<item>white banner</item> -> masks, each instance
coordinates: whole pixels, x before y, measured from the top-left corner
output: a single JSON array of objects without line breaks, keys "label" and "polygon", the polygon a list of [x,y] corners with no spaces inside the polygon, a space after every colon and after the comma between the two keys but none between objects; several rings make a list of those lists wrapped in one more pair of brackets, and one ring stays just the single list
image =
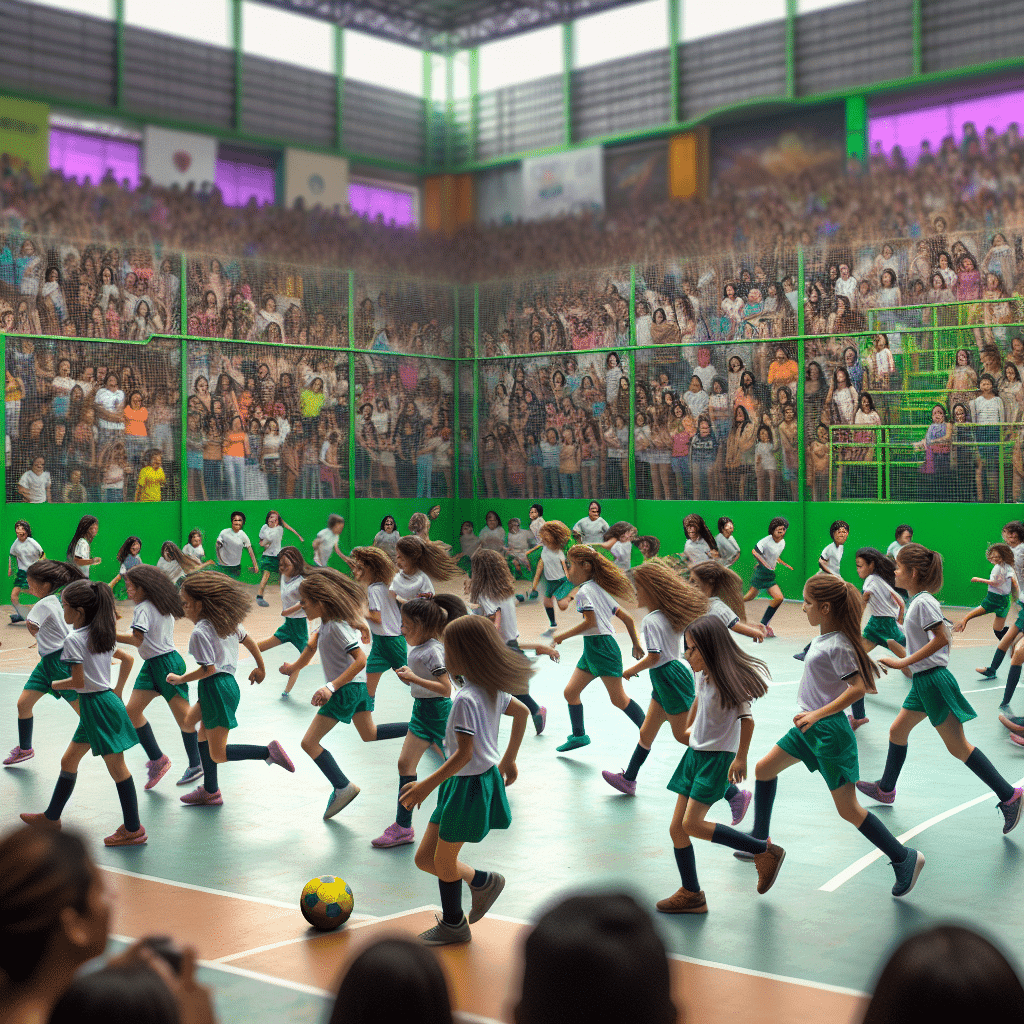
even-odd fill
[{"label": "white banner", "polygon": [[347,159],[291,148],[285,150],[285,182],[286,204],[290,209],[296,198],[301,197],[307,210],[318,205],[326,209],[339,205],[343,211],[348,201],[349,167]]},{"label": "white banner", "polygon": [[151,179],[155,185],[167,187],[175,185],[183,187],[193,183],[197,188],[206,183],[212,186],[215,182],[216,168],[217,141],[215,137],[146,126],[143,135],[143,173]]},{"label": "white banner", "polygon": [[604,206],[602,147],[595,146],[553,155],[524,159],[522,163],[523,203],[523,215],[526,220],[538,220],[551,217],[600,211]]}]

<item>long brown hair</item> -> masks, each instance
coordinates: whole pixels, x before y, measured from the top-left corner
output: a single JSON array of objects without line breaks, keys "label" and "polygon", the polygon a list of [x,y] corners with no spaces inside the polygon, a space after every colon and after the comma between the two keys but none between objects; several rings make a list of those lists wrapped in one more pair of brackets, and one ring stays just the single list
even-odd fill
[{"label": "long brown hair", "polygon": [[220,573],[214,572],[200,572],[187,576],[182,583],[181,591],[193,600],[201,603],[201,619],[208,620],[219,637],[226,638],[237,629],[251,609],[253,600],[252,593],[240,583]]},{"label": "long brown hair", "polygon": [[450,672],[461,676],[491,693],[525,694],[534,669],[526,658],[504,644],[492,623],[483,617],[470,615],[458,618],[446,626],[443,635],[446,663]]},{"label": "long brown hair", "polygon": [[716,687],[722,706],[727,709],[735,709],[745,702],[764,696],[768,691],[767,680],[770,676],[767,664],[744,651],[738,646],[719,616],[705,615],[693,621],[685,631],[689,645],[696,647],[704,661],[706,678]]},{"label": "long brown hair", "polygon": [[502,601],[515,595],[515,584],[505,558],[496,550],[479,548],[471,557],[471,579],[470,600],[475,603],[479,602],[481,596],[485,596],[494,601]]},{"label": "long brown hair", "polygon": [[370,579],[370,583],[382,583],[389,587],[397,571],[396,566],[387,553],[381,548],[369,546],[359,546],[352,550],[350,557],[362,565]]},{"label": "long brown hair", "polygon": [[152,566],[138,565],[129,570],[124,577],[142,592],[142,599],[149,601],[161,615],[171,615],[177,618],[183,617],[184,613],[178,589],[163,572]]},{"label": "long brown hair", "polygon": [[50,594],[74,581],[84,579],[84,574],[78,566],[68,562],[45,559],[40,559],[32,564],[26,571],[29,578],[48,587]]},{"label": "long brown hair", "polygon": [[566,557],[584,567],[589,571],[589,578],[608,593],[621,601],[633,599],[633,589],[627,576],[607,558],[600,554],[592,546],[580,544],[571,547]]},{"label": "long brown hair", "polygon": [[743,599],[743,581],[736,572],[714,560],[707,560],[690,568],[690,575],[709,587],[713,596],[721,600],[736,614],[741,622],[746,622],[745,603]]},{"label": "long brown hair", "polygon": [[321,605],[325,613],[322,617],[324,621],[359,621],[365,593],[357,583],[336,570],[323,568],[312,571],[303,578],[299,586],[300,595]]},{"label": "long brown hair", "polygon": [[936,551],[931,550],[920,544],[910,543],[900,548],[896,555],[897,563],[902,564],[915,575],[921,588],[933,594],[941,590],[943,585],[943,565],[942,556]]},{"label": "long brown hair", "polygon": [[450,557],[437,542],[426,543],[417,536],[408,535],[403,537],[397,542],[396,549],[404,555],[416,570],[422,571],[433,580],[449,581],[461,575],[462,571],[454,559]]},{"label": "long brown hair", "polygon": [[[314,570],[314,567],[307,563],[301,550],[293,545],[288,545],[281,548],[278,555],[279,563],[283,559],[287,559],[298,571],[294,574],[299,576],[304,577]],[[288,578],[294,578],[290,574]]]},{"label": "long brown hair", "polygon": [[835,628],[850,641],[856,655],[860,676],[869,690],[873,688],[875,677],[881,674],[881,669],[866,653],[861,642],[861,623],[863,604],[860,592],[853,584],[831,574],[819,573],[807,579],[804,590],[817,604],[829,603]]},{"label": "long brown hair", "polygon": [[651,611],[659,610],[664,614],[675,631],[680,633],[695,619],[707,613],[709,601],[695,586],[681,579],[664,559],[651,558],[633,569],[633,579],[639,600],[640,592],[652,603],[646,605]]},{"label": "long brown hair", "polygon": [[547,532],[557,548],[563,549],[571,538],[571,531],[565,524],[557,520],[547,520],[544,525],[538,531],[538,538],[543,541],[543,534]]},{"label": "long brown hair", "polygon": [[84,625],[90,630],[87,645],[89,652],[99,654],[111,651],[116,647],[116,609],[114,595],[109,585],[103,582],[80,579],[69,584],[63,589],[62,600],[72,607],[80,609],[84,614]]}]

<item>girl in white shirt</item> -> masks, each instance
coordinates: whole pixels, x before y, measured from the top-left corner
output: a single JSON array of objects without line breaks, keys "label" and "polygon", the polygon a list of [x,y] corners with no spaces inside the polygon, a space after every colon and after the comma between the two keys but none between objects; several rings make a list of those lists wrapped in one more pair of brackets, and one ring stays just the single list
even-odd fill
[{"label": "girl in white shirt", "polygon": [[952,627],[954,632],[963,632],[967,624],[971,619],[990,613],[994,613],[993,631],[998,641],[1001,641],[1007,630],[1005,622],[1010,606],[1010,595],[1012,590],[1013,599],[1017,600],[1019,593],[1014,567],[1014,557],[1012,549],[1005,543],[1001,542],[987,546],[986,557],[993,567],[988,578],[972,577],[971,583],[988,583],[988,591],[982,603],[969,612]]},{"label": "girl in white shirt", "polygon": [[894,803],[897,780],[907,755],[910,732],[927,718],[938,733],[952,756],[961,761],[996,794],[1004,821],[1003,834],[1008,834],[1020,823],[1024,790],[1016,788],[1001,775],[982,752],[966,740],[962,724],[977,716],[962,694],[956,679],[948,670],[950,638],[939,603],[933,595],[942,588],[942,556],[914,542],[899,551],[896,563],[896,582],[907,590],[911,597],[905,618],[906,652],[879,659],[882,665],[895,669],[914,668],[912,687],[890,729],[889,747],[883,776],[876,782],[859,782],[856,788],[886,805]]},{"label": "girl in white shirt", "polygon": [[746,615],[742,580],[734,571],[725,567],[719,561],[707,561],[698,564],[690,573],[690,581],[710,600],[708,613],[721,619],[726,628],[733,632],[751,638],[756,644],[765,640],[765,627],[760,624],[749,624],[746,620]]},{"label": "girl in white shirt", "polygon": [[284,521],[279,512],[272,510],[267,513],[264,526],[259,531],[259,543],[263,550],[260,563],[262,575],[257,594],[257,604],[263,607],[270,607],[263,595],[271,574],[279,572],[278,561],[282,546],[284,530],[287,530],[295,535],[302,544],[305,539],[293,528]]},{"label": "girl in white shirt", "polygon": [[431,597],[435,591],[434,581],[447,582],[462,574],[458,565],[438,543],[425,543],[417,536],[407,536],[400,539],[396,551],[396,564],[399,571],[391,581],[391,589],[400,602],[420,597]]},{"label": "girl in white shirt", "polygon": [[641,707],[626,694],[622,681],[622,655],[614,634],[614,618],[622,619],[632,643],[632,656],[638,660],[644,657],[632,616],[616,603],[633,597],[631,584],[623,572],[588,545],[576,545],[569,550],[567,582],[578,589],[575,605],[584,618],[578,625],[555,634],[551,642],[554,647],[574,636],[582,634],[584,638],[584,651],[564,691],[568,703],[572,730],[565,743],[556,748],[561,753],[587,745],[591,742],[585,731],[582,692],[594,678],[600,677],[614,706],[623,711],[638,728],[643,725],[645,716]]},{"label": "girl in white shirt", "polygon": [[471,560],[474,553],[479,549],[481,542],[475,531],[474,524],[467,520],[462,523],[459,536],[460,550],[458,563],[468,575],[470,571]]},{"label": "girl in white shirt", "polygon": [[506,542],[506,536],[500,516],[495,511],[491,510],[486,513],[485,520],[485,527],[479,532],[479,540],[481,548],[500,552],[504,550]]},{"label": "girl in white shirt", "polygon": [[26,520],[20,519],[14,523],[16,538],[10,549],[8,577],[14,575],[14,582],[11,593],[11,601],[13,613],[10,617],[11,624],[26,621],[21,612],[19,601],[22,589],[27,587],[27,570],[35,562],[44,557],[43,547],[32,536],[31,526]]},{"label": "girl in white shirt", "polygon": [[596,501],[591,501],[588,507],[588,516],[579,520],[572,528],[573,536],[586,544],[594,544],[603,540],[609,528],[609,524],[601,517],[601,504]]},{"label": "girl in white shirt", "polygon": [[195,559],[188,556],[172,541],[167,540],[162,545],[156,568],[166,576],[175,586],[179,585],[181,580],[187,575],[199,569],[200,565]]},{"label": "girl in white shirt", "polygon": [[[75,786],[79,764],[88,752],[102,757],[111,776],[115,781],[124,820],[113,834],[103,839],[106,846],[140,845],[146,842],[147,835],[139,820],[136,789],[123,753],[139,742],[120,697],[134,661],[128,653],[116,649],[116,614],[113,593],[107,584],[79,579],[63,588],[61,598],[65,622],[71,629],[64,641],[60,659],[70,668],[70,678],[53,680],[54,690],[74,690],[78,696],[80,722],[61,761],[61,773],[46,811],[38,814],[24,813],[20,817],[27,823],[52,827],[58,822]],[[116,685],[111,685],[111,660],[120,662]]]},{"label": "girl in white shirt", "polygon": [[[382,674],[390,669],[396,671],[407,664],[407,645],[401,629],[401,620],[398,599],[392,585],[397,571],[392,560],[381,548],[360,546],[352,550],[349,563],[356,581],[368,589],[366,599],[368,607],[365,616],[372,638],[372,645],[366,664],[366,684],[371,703]],[[425,583],[430,587],[429,594],[433,595],[433,588],[428,578]],[[412,595],[412,599],[421,596],[417,593]]]},{"label": "girl in white shirt", "polygon": [[727,517],[721,517],[718,521],[718,533],[715,538],[715,543],[718,548],[721,564],[725,567],[730,567],[738,560],[741,549],[739,543],[735,540],[734,533],[735,527],[733,521]]},{"label": "girl in white shirt", "polygon": [[678,794],[669,830],[682,885],[673,895],[655,904],[660,913],[707,913],[706,897],[700,888],[691,838],[698,838],[752,855],[758,868],[758,893],[767,892],[773,883],[785,853],[780,848],[755,839],[728,826],[705,821],[710,807],[747,776],[747,753],[754,728],[750,702],[767,694],[767,665],[739,649],[719,617],[709,615],[698,618],[686,628],[684,642],[687,661],[696,676],[695,695],[682,729],[687,748],[667,788]]},{"label": "girl in white shirt", "polygon": [[91,515],[84,515],[80,520],[66,552],[67,560],[78,566],[84,576],[88,579],[91,567],[102,563],[102,557],[91,557],[91,544],[98,532],[98,521],[96,517]]},{"label": "girl in white shirt", "polygon": [[189,532],[186,543],[182,550],[185,555],[198,563],[197,569],[201,569],[216,564],[215,560],[206,558],[204,548],[202,544],[203,532],[198,529],[194,529]]},{"label": "girl in white shirt", "polygon": [[537,564],[533,580],[531,594],[536,594],[542,577],[545,582],[544,608],[550,625],[546,632],[551,633],[555,628],[554,604],[556,600],[560,609],[564,611],[568,606],[569,595],[572,589],[568,580],[564,549],[571,537],[568,527],[556,519],[544,524],[538,532],[538,538],[541,543],[541,557]]},{"label": "girl in white shirt", "polygon": [[529,555],[535,544],[535,539],[532,533],[521,529],[521,520],[517,517],[509,518],[506,550],[508,555],[508,561],[510,570],[516,579],[530,579],[531,569]]},{"label": "girl in white shirt", "polygon": [[372,544],[384,550],[394,563],[397,543],[400,538],[394,517],[386,514],[381,521],[381,527]]},{"label": "girl in white shirt", "polygon": [[631,570],[631,562],[634,543],[638,536],[638,530],[633,524],[620,520],[611,526],[600,543],[593,543],[593,547],[608,550],[616,567],[629,577]]},{"label": "girl in white shirt", "polygon": [[[306,614],[299,599],[298,589],[301,581],[314,569],[306,563],[300,550],[293,546],[282,547],[277,557],[280,576],[280,591],[282,623],[272,636],[258,642],[259,651],[263,652],[284,644],[290,643],[301,653],[308,643],[308,626]],[[285,698],[289,697],[297,679],[297,673],[291,673],[281,696]]]},{"label": "girl in white shirt", "polygon": [[687,538],[681,557],[685,564],[686,568],[692,570],[694,566],[703,562],[719,558],[720,554],[716,540],[712,536],[708,527],[700,514],[692,513],[685,516],[683,520],[684,532]]},{"label": "girl in white shirt", "polygon": [[750,587],[744,597],[745,602],[755,599],[761,591],[768,591],[771,600],[762,617],[761,624],[765,626],[765,636],[773,638],[775,634],[770,625],[770,621],[783,602],[783,594],[775,579],[776,566],[780,564],[792,571],[792,566],[781,559],[781,554],[785,547],[785,535],[789,526],[788,520],[783,517],[774,517],[768,525],[768,535],[759,542],[752,551],[756,563],[751,579]]}]

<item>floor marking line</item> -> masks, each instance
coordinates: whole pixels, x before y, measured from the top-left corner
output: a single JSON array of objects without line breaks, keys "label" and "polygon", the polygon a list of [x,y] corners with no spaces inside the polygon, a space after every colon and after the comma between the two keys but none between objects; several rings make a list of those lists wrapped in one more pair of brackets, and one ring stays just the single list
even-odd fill
[{"label": "floor marking line", "polygon": [[[914,827],[896,838],[903,843],[915,837],[927,829],[957,814],[994,798],[994,794],[990,791],[982,795],[938,814]],[[884,855],[881,851],[875,850],[854,862],[819,887],[819,891],[833,892]],[[1024,779],[1013,784],[1018,788],[1024,783]]]},{"label": "floor marking line", "polygon": [[216,958],[209,963],[223,964],[252,955],[258,954],[312,939],[314,937],[307,934],[299,936],[230,954]]},{"label": "floor marking line", "polygon": [[231,964],[224,964],[213,961],[207,961],[199,960],[198,966],[227,973],[252,980],[329,1000],[336,999],[336,993],[325,990],[312,986],[238,967]]},{"label": "floor marking line", "polygon": [[232,898],[247,902],[254,903],[286,909],[298,909],[298,902],[289,902],[262,897],[241,894],[188,883],[179,882],[144,874],[121,868],[109,867],[105,865],[98,865],[101,870],[116,874],[137,878],[142,880],[190,890],[212,895]]},{"label": "floor marking line", "polygon": [[963,691],[960,693],[967,693],[988,692],[994,690],[1000,690],[1004,688],[1000,683],[998,685]]}]

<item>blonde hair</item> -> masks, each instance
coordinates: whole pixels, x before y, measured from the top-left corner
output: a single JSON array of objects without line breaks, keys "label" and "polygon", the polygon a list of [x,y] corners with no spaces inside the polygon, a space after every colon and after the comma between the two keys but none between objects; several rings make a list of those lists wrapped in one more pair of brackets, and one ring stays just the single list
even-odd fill
[{"label": "blonde hair", "polygon": [[253,598],[249,590],[231,578],[216,572],[198,572],[185,577],[180,591],[201,604],[201,618],[210,622],[219,637],[225,638],[235,631],[251,610]]},{"label": "blonde hair", "polygon": [[994,553],[998,555],[1002,563],[1010,566],[1014,566],[1014,555],[1012,550],[1009,545],[1004,542],[996,542],[988,546],[986,553],[986,558]]},{"label": "blonde hair", "polygon": [[725,603],[737,616],[741,622],[746,622],[745,603],[743,599],[743,581],[736,572],[714,560],[707,560],[690,568],[690,575],[709,587],[713,596]]},{"label": "blonde hair", "polygon": [[529,688],[529,680],[535,671],[529,661],[503,643],[499,634],[485,617],[469,615],[455,619],[446,626],[443,635],[446,664],[451,673],[462,676],[491,693],[526,694]]},{"label": "blonde hair", "polygon": [[419,512],[415,512],[410,518],[408,526],[409,530],[418,535],[425,529],[429,527],[430,521],[426,514]]},{"label": "blonde hair", "polygon": [[633,596],[633,589],[627,576],[612,562],[590,546],[580,544],[572,547],[567,554],[568,558],[589,570],[589,578],[605,591],[620,600],[630,600]]},{"label": "blonde hair", "polygon": [[342,574],[333,569],[320,569],[305,576],[299,586],[300,595],[321,605],[324,613],[322,617],[323,621],[343,621],[359,618],[364,595],[361,588]]},{"label": "blonde hair", "polygon": [[638,594],[642,588],[645,597],[655,603],[646,605],[651,611],[659,610],[666,616],[675,632],[682,632],[692,621],[708,612],[708,600],[695,586],[681,579],[665,559],[652,558],[633,569],[633,582]]},{"label": "blonde hair", "polygon": [[917,543],[910,543],[900,548],[896,556],[897,563],[902,564],[915,576],[921,588],[935,595],[943,587],[943,563],[941,554]]},{"label": "blonde hair", "polygon": [[697,648],[705,665],[705,675],[718,691],[720,702],[725,709],[736,709],[747,701],[764,696],[768,689],[766,680],[770,675],[767,664],[744,651],[738,646],[726,626],[718,616],[706,615],[693,621],[685,631],[690,645]]},{"label": "blonde hair", "polygon": [[834,625],[850,642],[856,655],[860,675],[869,690],[873,689],[875,676],[881,675],[881,669],[866,653],[861,643],[861,623],[863,603],[860,591],[854,585],[830,574],[820,573],[808,578],[804,588],[808,596],[818,604],[829,603]]},{"label": "blonde hair", "polygon": [[381,548],[369,546],[360,546],[353,549],[350,557],[359,562],[365,568],[373,583],[383,583],[389,586],[397,571],[396,567],[388,554]]},{"label": "blonde hair", "polygon": [[470,600],[475,603],[479,602],[481,596],[485,596],[495,601],[500,601],[511,597],[516,593],[513,577],[503,556],[495,550],[480,548],[471,557],[471,579]]},{"label": "blonde hair", "polygon": [[547,520],[543,526],[538,530],[538,536],[543,542],[543,535],[547,532],[557,548],[561,549],[564,548],[571,538],[571,531],[565,524],[557,520]]},{"label": "blonde hair", "polygon": [[398,541],[397,548],[410,562],[415,569],[423,571],[433,580],[450,581],[463,573],[455,560],[450,557],[437,542],[426,543],[417,536],[405,536]]}]

